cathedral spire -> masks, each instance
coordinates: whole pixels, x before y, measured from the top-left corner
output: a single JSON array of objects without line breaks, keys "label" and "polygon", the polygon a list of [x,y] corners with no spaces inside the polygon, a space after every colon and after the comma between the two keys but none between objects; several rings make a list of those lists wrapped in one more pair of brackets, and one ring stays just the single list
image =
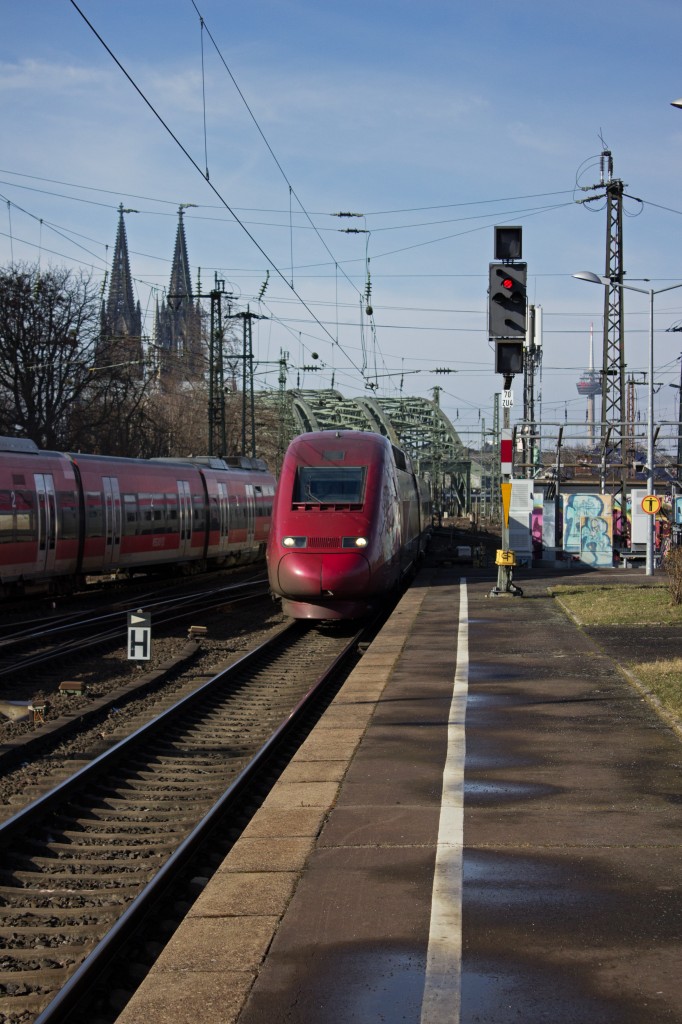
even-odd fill
[{"label": "cathedral spire", "polygon": [[203,371],[203,356],[201,310],[199,302],[194,300],[184,224],[184,210],[193,204],[181,204],[178,210],[178,224],[168,293],[156,315],[155,330],[156,345],[159,351],[161,376],[178,375],[183,378],[195,377]]},{"label": "cathedral spire", "polygon": [[179,216],[171,274],[169,295],[174,299],[181,296],[186,297],[191,304],[193,296],[187,250],[187,245],[184,226],[184,211],[187,206],[192,204],[181,204],[178,211]]},{"label": "cathedral spire", "polygon": [[138,211],[125,209],[121,203],[118,210],[119,216],[108,296],[102,307],[102,326],[100,342],[98,349],[98,360],[106,359],[110,362],[129,360],[139,362],[142,373],[142,321],[140,304],[135,302],[133,288],[124,218],[124,214]]},{"label": "cathedral spire", "polygon": [[125,324],[129,329],[125,332],[129,334],[141,333],[136,322],[136,307],[134,299],[124,218],[124,214],[137,211],[125,209],[121,203],[119,209],[119,217],[108,298],[106,308],[106,316],[110,325]]}]

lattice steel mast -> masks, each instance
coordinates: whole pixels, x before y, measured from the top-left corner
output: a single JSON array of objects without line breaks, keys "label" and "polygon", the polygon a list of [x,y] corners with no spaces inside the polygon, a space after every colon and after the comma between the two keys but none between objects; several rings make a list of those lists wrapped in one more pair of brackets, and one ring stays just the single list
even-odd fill
[{"label": "lattice steel mast", "polygon": [[604,331],[601,391],[602,399],[601,419],[602,423],[602,444],[608,447],[605,457],[612,464],[612,456],[618,452],[621,473],[619,486],[624,496],[626,473],[624,451],[626,440],[626,426],[624,421],[625,401],[624,313],[623,306],[623,237],[623,198],[625,185],[622,180],[613,177],[613,160],[611,152],[605,149],[601,152],[600,165],[600,184],[586,187],[586,191],[600,188],[604,191],[580,201],[586,203],[605,198],[607,215],[606,234],[606,256],[605,275],[609,283],[605,286],[604,307]]},{"label": "lattice steel mast", "polygon": [[604,178],[605,161],[608,174],[605,186],[607,204],[606,257],[605,275],[610,283],[605,289],[602,395],[602,431],[604,435],[608,424],[619,425],[621,444],[624,438],[623,419],[625,388],[624,326],[623,293],[623,259],[622,215],[624,184],[621,179],[613,179],[613,160],[610,151],[603,151],[602,156],[602,182]]}]

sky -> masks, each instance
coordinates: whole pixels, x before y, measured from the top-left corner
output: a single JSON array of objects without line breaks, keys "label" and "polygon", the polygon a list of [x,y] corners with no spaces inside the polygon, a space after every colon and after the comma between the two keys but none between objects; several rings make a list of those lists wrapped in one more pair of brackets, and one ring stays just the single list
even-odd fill
[{"label": "sky", "polygon": [[[623,263],[628,284],[657,291],[682,281],[682,110],[670,105],[682,95],[680,0],[575,0],[569,6],[540,0],[465,2],[461,0],[82,0],[3,0],[0,45],[0,261],[71,267],[102,280],[111,260],[120,203],[125,213],[131,268],[147,334],[152,335],[154,306],[167,291],[179,209],[182,205],[192,275],[204,293],[223,280],[235,310],[258,313],[253,334],[258,388],[276,388],[280,354],[287,352],[288,387],[334,387],[346,397],[435,396],[466,444],[479,445],[483,426],[492,429],[494,395],[503,387],[487,335],[488,264],[494,259],[494,225],[521,225],[530,301],[543,311],[543,360],[535,388],[543,424],[584,423],[587,407],[575,384],[588,363],[592,328],[596,366],[602,366],[604,288],[572,278],[577,270],[606,270],[606,212],[602,196],[601,151],[611,151],[614,177],[625,182]],[[656,420],[678,419],[681,344],[682,288],[654,296]],[[648,295],[624,292],[626,373],[643,381],[648,359]],[[515,380],[512,424],[522,417],[522,385]],[[635,387],[640,418],[646,417],[646,386]]]}]

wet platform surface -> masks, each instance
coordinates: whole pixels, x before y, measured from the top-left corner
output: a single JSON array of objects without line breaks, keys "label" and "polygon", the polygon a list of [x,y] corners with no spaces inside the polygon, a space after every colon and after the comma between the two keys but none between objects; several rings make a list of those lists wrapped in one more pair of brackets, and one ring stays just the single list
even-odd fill
[{"label": "wet platform surface", "polygon": [[[245,1024],[340,1024],[380,1022],[490,1024],[639,1024],[682,1021],[682,973],[680,965],[680,740],[596,644],[567,617],[547,593],[548,577],[524,583],[524,598],[489,598],[491,580],[466,580],[454,569],[422,574],[192,910],[148,979],[118,1019],[123,1024],[194,1021]],[[457,630],[462,600],[467,611],[465,635]],[[434,902],[434,872],[441,882]],[[465,639],[469,663],[461,662]]]}]

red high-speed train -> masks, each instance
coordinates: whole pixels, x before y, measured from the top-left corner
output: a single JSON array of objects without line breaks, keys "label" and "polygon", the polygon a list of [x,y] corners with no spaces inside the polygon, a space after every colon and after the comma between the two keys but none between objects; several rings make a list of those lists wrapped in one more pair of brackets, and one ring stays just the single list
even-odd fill
[{"label": "red high-speed train", "polygon": [[272,526],[266,553],[271,590],[281,597],[284,613],[300,619],[343,619],[360,617],[398,585],[422,556],[431,524],[431,504],[427,483],[416,475],[408,456],[380,434],[347,430],[304,433],[292,441],[285,456],[275,495]]},{"label": "red high-speed train", "polygon": [[264,555],[270,524],[275,481],[261,460],[227,460],[208,458],[144,460],[42,451],[26,439],[0,438],[0,596],[41,588],[54,593],[70,592],[89,575],[156,571],[177,566],[186,571],[252,561]]}]

